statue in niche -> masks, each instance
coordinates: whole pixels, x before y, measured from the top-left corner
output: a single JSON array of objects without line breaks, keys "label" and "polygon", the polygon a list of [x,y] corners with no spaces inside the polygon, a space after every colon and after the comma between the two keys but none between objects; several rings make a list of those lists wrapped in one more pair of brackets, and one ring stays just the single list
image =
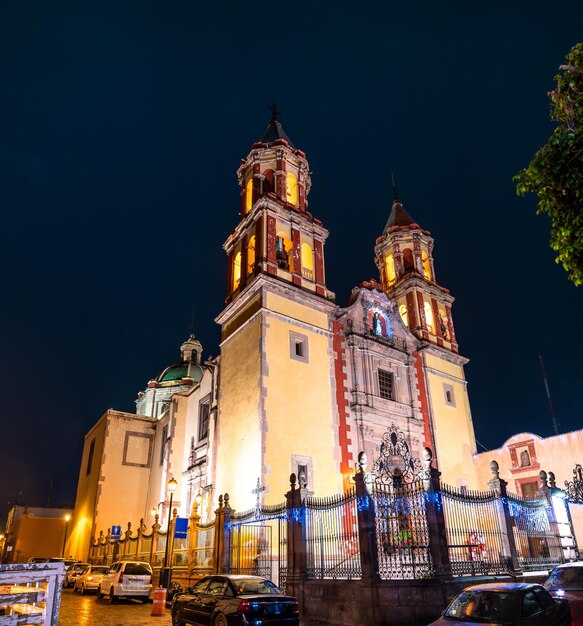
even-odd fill
[{"label": "statue in niche", "polygon": [[277,236],[276,239],[276,261],[279,268],[285,270],[289,270],[289,262],[287,253],[285,249],[283,237]]},{"label": "statue in niche", "polygon": [[374,335],[379,336],[383,336],[383,331],[382,326],[381,317],[376,310],[373,314],[372,321],[372,328]]}]

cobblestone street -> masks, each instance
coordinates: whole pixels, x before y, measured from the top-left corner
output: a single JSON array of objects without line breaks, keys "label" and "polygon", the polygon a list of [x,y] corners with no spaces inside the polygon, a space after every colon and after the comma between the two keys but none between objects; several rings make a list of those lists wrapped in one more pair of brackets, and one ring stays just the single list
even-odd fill
[{"label": "cobblestone street", "polygon": [[[152,603],[143,604],[137,601],[120,599],[117,604],[111,605],[104,599],[98,601],[95,595],[88,595],[82,596],[69,589],[63,589],[62,594],[59,626],[171,626],[170,610],[166,609],[165,616],[151,617]],[[300,626],[340,626],[317,620],[302,620]]]},{"label": "cobblestone street", "polygon": [[143,604],[137,601],[120,599],[117,604],[111,605],[104,599],[98,601],[95,595],[86,595],[82,596],[69,589],[63,589],[59,622],[59,626],[167,626],[171,625],[170,611],[166,610],[165,616],[154,617],[150,615],[152,608],[152,603]]}]

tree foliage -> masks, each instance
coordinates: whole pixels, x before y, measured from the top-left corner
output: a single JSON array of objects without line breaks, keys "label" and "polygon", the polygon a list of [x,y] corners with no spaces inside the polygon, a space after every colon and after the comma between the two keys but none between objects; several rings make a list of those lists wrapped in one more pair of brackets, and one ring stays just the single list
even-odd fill
[{"label": "tree foliage", "polygon": [[556,262],[561,263],[575,285],[583,285],[583,43],[577,43],[566,57],[567,63],[559,67],[560,71],[555,77],[557,84],[556,89],[549,94],[552,103],[551,118],[557,122],[557,126],[545,146],[537,151],[528,167],[515,176],[518,196],[532,191],[538,195],[537,214],[545,213],[551,217],[550,247],[557,252]]}]

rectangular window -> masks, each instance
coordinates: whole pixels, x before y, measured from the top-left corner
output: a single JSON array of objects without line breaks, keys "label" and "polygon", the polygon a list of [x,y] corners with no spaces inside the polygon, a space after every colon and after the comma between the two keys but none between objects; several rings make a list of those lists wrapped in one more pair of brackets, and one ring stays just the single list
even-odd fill
[{"label": "rectangular window", "polygon": [[456,407],[454,389],[452,385],[447,384],[443,384],[445,404],[449,406]]},{"label": "rectangular window", "polygon": [[538,487],[538,481],[532,481],[534,482],[529,482],[521,484],[521,490],[523,498],[528,499],[536,499],[537,495]]},{"label": "rectangular window", "polygon": [[167,447],[168,433],[168,425],[163,428],[162,434],[162,438],[160,452],[160,466],[164,465],[164,461],[166,456]]},{"label": "rectangular window", "polygon": [[199,405],[199,424],[198,437],[199,441],[205,439],[208,435],[209,424],[210,416],[210,399],[205,401],[201,401]]},{"label": "rectangular window", "polygon": [[94,438],[91,442],[88,455],[86,471],[86,476],[88,476],[91,472],[93,460],[95,444],[95,440]]},{"label": "rectangular window", "polygon": [[379,394],[381,398],[393,400],[395,399],[394,394],[394,374],[380,369],[378,371],[379,390]]},{"label": "rectangular window", "polygon": [[290,357],[294,360],[300,361],[305,363],[309,363],[308,336],[292,331],[290,331]]}]

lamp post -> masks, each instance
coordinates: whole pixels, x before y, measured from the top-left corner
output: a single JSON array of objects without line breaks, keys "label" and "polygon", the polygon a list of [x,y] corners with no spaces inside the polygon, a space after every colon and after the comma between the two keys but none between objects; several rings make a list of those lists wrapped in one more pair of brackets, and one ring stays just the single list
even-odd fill
[{"label": "lamp post", "polygon": [[63,539],[62,555],[60,556],[64,557],[65,550],[66,544],[66,540],[68,527],[68,523],[72,517],[68,514],[66,514],[64,518],[66,523],[65,525],[64,540]]},{"label": "lamp post", "polygon": [[168,564],[168,556],[170,541],[171,543],[170,531],[172,516],[172,510],[173,494],[177,487],[177,481],[173,478],[171,478],[167,485],[168,490],[170,494],[167,528],[164,562],[164,566],[160,575],[160,585],[167,589],[170,587],[172,566]]}]

